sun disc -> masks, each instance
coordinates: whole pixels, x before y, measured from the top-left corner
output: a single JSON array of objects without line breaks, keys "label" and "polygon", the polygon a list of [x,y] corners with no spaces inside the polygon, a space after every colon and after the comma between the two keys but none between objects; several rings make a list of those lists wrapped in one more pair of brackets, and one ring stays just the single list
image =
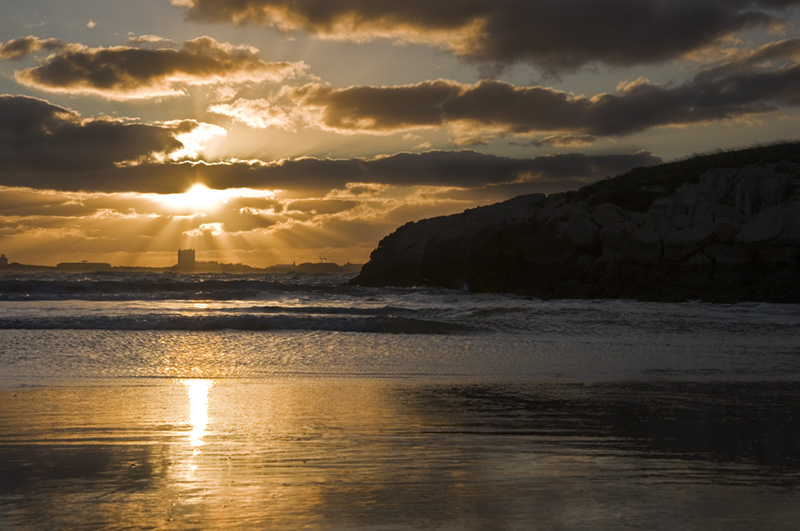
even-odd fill
[{"label": "sun disc", "polygon": [[194,209],[205,211],[217,206],[222,200],[221,194],[217,190],[213,190],[200,183],[196,183],[185,193],[187,200]]},{"label": "sun disc", "polygon": [[183,193],[162,195],[160,199],[167,207],[173,210],[195,214],[209,213],[217,209],[226,201],[227,197],[224,191],[212,189],[201,183],[196,183]]}]

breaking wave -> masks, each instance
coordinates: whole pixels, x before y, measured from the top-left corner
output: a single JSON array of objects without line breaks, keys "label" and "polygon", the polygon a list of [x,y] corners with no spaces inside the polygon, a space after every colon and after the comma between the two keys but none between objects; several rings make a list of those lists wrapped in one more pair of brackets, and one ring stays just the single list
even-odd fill
[{"label": "breaking wave", "polygon": [[280,315],[188,315],[150,314],[130,316],[60,316],[47,318],[13,317],[0,318],[0,329],[23,329],[32,330],[55,329],[116,330],[170,330],[203,331],[230,330],[265,331],[289,330],[359,332],[406,334],[456,334],[476,331],[475,327],[457,323],[387,315],[306,315],[289,313]]}]

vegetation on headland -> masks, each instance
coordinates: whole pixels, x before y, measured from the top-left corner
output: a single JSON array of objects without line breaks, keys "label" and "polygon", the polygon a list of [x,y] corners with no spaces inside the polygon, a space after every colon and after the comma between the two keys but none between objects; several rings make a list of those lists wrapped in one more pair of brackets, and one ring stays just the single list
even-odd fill
[{"label": "vegetation on headland", "polygon": [[[800,163],[800,143],[780,143],[737,150],[720,151],[708,154],[700,154],[681,160],[649,167],[636,168],[624,174],[585,186],[576,191],[567,192],[565,196],[568,201],[579,201],[586,200],[591,206],[607,203],[616,205],[630,211],[639,212],[646,212],[654,200],[665,195],[672,195],[679,186],[686,183],[698,183],[703,172],[720,168],[740,168],[748,166],[759,166],[784,162]],[[791,193],[798,192],[792,189]]]}]

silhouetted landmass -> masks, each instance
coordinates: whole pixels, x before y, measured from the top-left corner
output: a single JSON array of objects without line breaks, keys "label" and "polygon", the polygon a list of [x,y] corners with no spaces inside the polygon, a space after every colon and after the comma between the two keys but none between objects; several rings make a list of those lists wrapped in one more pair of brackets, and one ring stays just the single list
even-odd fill
[{"label": "silhouetted landmass", "polygon": [[115,266],[105,263],[83,262],[59,263],[56,267],[51,266],[24,264],[13,262],[5,264],[0,264],[0,272],[27,273],[47,272],[60,273],[135,272],[194,274],[245,274],[249,275],[266,274],[309,274],[356,275],[363,265],[347,263],[343,265],[330,262],[306,263],[269,266],[265,268],[258,268],[243,264],[229,264],[210,261],[198,261],[188,268],[182,268],[177,266],[163,267],[139,267]]},{"label": "silhouetted landmass", "polygon": [[563,194],[533,194],[452,215],[406,224],[381,241],[353,283],[366,286],[425,285],[468,289],[479,292],[509,292],[545,298],[633,298],[643,300],[679,301],[683,300],[800,302],[800,143],[788,143],[699,156],[677,162],[643,168]]}]

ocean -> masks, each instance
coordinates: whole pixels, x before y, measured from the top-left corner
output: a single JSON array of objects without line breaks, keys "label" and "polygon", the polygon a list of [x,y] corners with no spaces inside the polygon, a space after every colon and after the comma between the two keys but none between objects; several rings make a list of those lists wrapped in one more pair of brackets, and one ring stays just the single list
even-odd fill
[{"label": "ocean", "polygon": [[546,300],[425,288],[367,288],[347,285],[347,277],[316,275],[194,275],[112,272],[88,274],[2,273],[0,287],[0,529],[795,529],[800,509],[800,306],[769,304],[650,303],[622,300]]}]

